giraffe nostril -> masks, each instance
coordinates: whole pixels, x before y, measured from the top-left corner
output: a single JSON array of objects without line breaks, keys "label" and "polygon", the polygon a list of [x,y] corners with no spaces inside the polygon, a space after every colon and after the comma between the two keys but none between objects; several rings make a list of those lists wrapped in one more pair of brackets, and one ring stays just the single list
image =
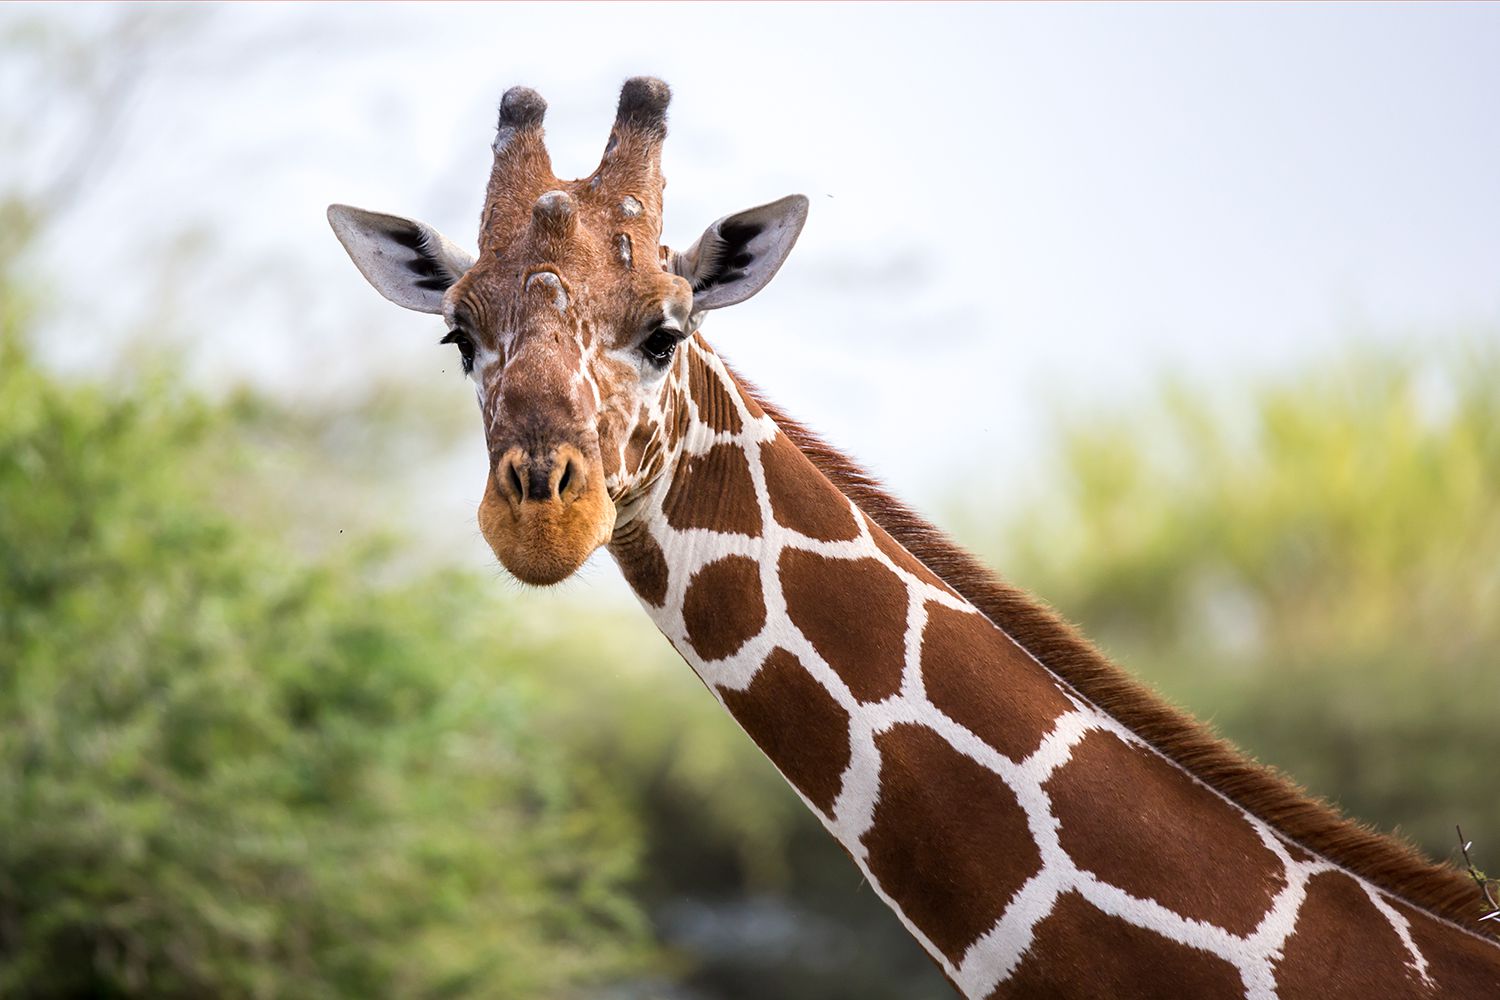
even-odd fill
[{"label": "giraffe nostril", "polygon": [[524,471],[524,456],[513,449],[501,459],[496,474],[496,485],[512,504],[519,504],[525,500],[526,478]]},{"label": "giraffe nostril", "polygon": [[557,498],[567,503],[575,501],[586,492],[588,485],[588,477],[587,468],[577,454],[570,449],[566,449],[557,457],[561,467],[559,471],[556,492]]}]

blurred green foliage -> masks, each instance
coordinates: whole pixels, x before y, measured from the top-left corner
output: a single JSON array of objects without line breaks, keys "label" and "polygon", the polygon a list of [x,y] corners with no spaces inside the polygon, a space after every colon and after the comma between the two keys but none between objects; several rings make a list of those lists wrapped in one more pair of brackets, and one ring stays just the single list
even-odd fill
[{"label": "blurred green foliage", "polygon": [[645,922],[624,883],[635,867],[640,837],[629,805],[571,745],[537,724],[526,679],[568,655],[556,641],[531,635],[483,580],[443,570],[394,580],[381,545],[354,541],[309,563],[263,524],[229,516],[218,499],[246,460],[241,435],[251,410],[193,399],[159,378],[120,391],[59,380],[36,369],[13,328],[0,337],[0,996],[550,996],[636,968],[644,954]]},{"label": "blurred green foliage", "polygon": [[1456,822],[1480,843],[1500,851],[1500,797],[1494,788],[1494,762],[1500,758],[1500,387],[1500,340],[1478,337],[1346,358],[1309,371],[1216,393],[1179,384],[1166,389],[1155,406],[1129,414],[1084,412],[1068,419],[1059,437],[1056,473],[1012,523],[986,527],[970,509],[967,532],[1014,580],[1047,598],[1129,668],[1252,753],[1376,826],[1401,829],[1439,859],[1453,853]]}]

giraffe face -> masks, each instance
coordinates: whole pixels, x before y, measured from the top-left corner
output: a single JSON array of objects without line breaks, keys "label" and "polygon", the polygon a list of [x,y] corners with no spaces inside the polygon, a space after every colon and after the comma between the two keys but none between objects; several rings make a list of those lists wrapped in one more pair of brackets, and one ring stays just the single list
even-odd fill
[{"label": "giraffe face", "polygon": [[675,423],[689,379],[676,347],[697,328],[704,312],[743,301],[766,284],[785,260],[806,218],[807,199],[796,196],[720,219],[688,250],[678,254],[660,245],[663,181],[659,164],[669,90],[658,80],[638,78],[626,82],[603,159],[590,177],[566,183],[554,177],[541,135],[545,103],[534,91],[513,87],[502,100],[476,259],[421,222],[337,205],[328,210],[331,224],[355,263],[381,294],[405,307],[442,315],[478,396],[490,463],[478,516],[482,533],[502,564],[522,582],[546,586],[569,576],[615,532],[620,513],[672,468]]},{"label": "giraffe face", "polygon": [[690,328],[693,294],[687,279],[663,270],[654,239],[640,261],[633,258],[642,238],[622,231],[619,207],[588,197],[585,183],[541,196],[536,213],[571,212],[573,222],[539,238],[532,232],[481,258],[444,296],[443,313],[478,396],[490,460],[479,516],[480,530],[503,565],[525,583],[550,584],[570,576],[596,548],[610,540],[619,505],[664,467],[663,427],[670,403],[676,349]]}]

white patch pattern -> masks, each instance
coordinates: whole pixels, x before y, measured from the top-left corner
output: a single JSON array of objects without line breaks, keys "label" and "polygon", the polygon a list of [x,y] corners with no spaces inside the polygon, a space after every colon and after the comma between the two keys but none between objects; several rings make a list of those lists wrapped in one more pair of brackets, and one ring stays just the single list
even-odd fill
[{"label": "white patch pattern", "polygon": [[[920,671],[920,649],[929,603],[980,616],[970,603],[904,570],[876,545],[863,512],[848,500],[860,533],[854,541],[821,541],[781,526],[773,515],[759,446],[782,433],[770,416],[754,417],[730,388],[742,427],[739,433],[718,432],[700,418],[696,404],[685,391],[689,429],[664,467],[672,470],[685,458],[728,443],[746,455],[763,526],[758,537],[700,529],[677,529],[668,524],[662,508],[671,477],[663,476],[654,484],[633,483],[623,471],[611,484],[611,495],[644,486],[644,493],[630,504],[628,519],[645,516],[646,527],[666,558],[670,573],[663,607],[642,604],[664,634],[723,704],[721,689],[745,690],[774,648],[787,649],[848,715],[851,756],[829,818],[808,800],[807,804],[853,856],[874,890],[968,997],[985,997],[1017,969],[1033,940],[1036,928],[1064,893],[1075,891],[1100,910],[1173,941],[1216,955],[1239,970],[1246,1000],[1277,1000],[1275,967],[1297,922],[1311,876],[1336,870],[1358,882],[1404,943],[1413,979],[1431,987],[1427,962],[1415,945],[1405,920],[1376,888],[1324,860],[1297,861],[1269,825],[1213,792],[1238,812],[1282,865],[1285,882],[1252,932],[1244,936],[1174,912],[1154,900],[1138,898],[1078,867],[1061,846],[1051,800],[1043,785],[1090,732],[1105,731],[1183,771],[1114,719],[1077,696],[1064,682],[1055,681],[1074,707],[1057,718],[1036,751],[1017,763],[942,712],[926,697]],[[1010,899],[997,922],[970,945],[959,963],[951,963],[890,897],[871,870],[862,838],[872,826],[880,791],[880,757],[874,737],[901,723],[917,723],[934,731],[952,747],[999,777],[1014,792],[1042,858],[1041,866]],[[778,572],[781,553],[792,548],[836,559],[874,559],[900,579],[907,591],[906,657],[899,691],[883,701],[863,704],[790,619]],[[731,555],[748,557],[757,564],[767,618],[760,631],[727,657],[705,662],[689,642],[683,608],[688,585],[701,568]],[[689,338],[679,350],[693,351],[727,388],[735,382],[716,354]],[[685,358],[673,373],[673,385],[684,386]],[[660,431],[663,416],[659,404],[649,415]]]}]

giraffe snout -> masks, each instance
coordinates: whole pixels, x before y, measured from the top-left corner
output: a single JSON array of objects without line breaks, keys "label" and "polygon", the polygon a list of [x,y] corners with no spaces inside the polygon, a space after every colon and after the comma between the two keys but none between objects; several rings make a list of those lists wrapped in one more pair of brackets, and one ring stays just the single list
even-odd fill
[{"label": "giraffe snout", "polygon": [[480,529],[501,563],[520,581],[538,585],[552,584],[572,575],[594,550],[609,540],[615,523],[615,508],[604,487],[604,474],[598,458],[589,459],[576,447],[565,444],[542,450],[529,450],[518,446],[509,448],[494,461],[479,512]]},{"label": "giraffe snout", "polygon": [[591,479],[585,458],[575,447],[565,444],[550,449],[530,451],[517,447],[511,448],[496,462],[494,476],[497,489],[512,506],[518,508],[525,503],[532,502],[573,504],[587,492]]}]

